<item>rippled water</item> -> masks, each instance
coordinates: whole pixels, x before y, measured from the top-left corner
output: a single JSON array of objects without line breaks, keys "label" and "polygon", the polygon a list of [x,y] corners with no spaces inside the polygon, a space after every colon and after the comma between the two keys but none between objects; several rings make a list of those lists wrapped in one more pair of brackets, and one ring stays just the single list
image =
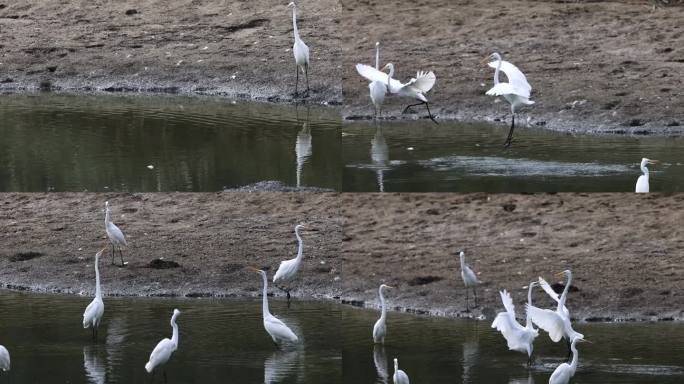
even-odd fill
[{"label": "rippled water", "polygon": [[35,95],[0,95],[0,191],[216,191],[266,180],[277,180],[289,186],[310,186],[341,189],[340,121],[335,112],[329,109],[303,106],[278,106],[210,98],[149,96],[86,96],[39,94]]},{"label": "rippled water", "polygon": [[535,129],[517,129],[513,146],[507,149],[502,146],[509,128],[480,124],[459,124],[446,122],[436,125],[430,122],[394,122],[390,124],[356,123],[344,125],[342,130],[343,178],[343,191],[383,191],[524,192],[596,191],[605,192],[633,192],[637,178],[641,173],[639,166],[642,157],[661,160],[662,164],[651,167],[651,191],[684,191],[684,161],[680,155],[684,150],[684,139],[678,138],[619,136],[569,135]]}]

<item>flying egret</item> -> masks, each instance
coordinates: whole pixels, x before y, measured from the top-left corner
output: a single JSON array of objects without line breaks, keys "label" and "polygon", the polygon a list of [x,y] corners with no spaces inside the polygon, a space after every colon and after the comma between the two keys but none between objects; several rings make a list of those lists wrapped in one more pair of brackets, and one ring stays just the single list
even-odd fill
[{"label": "flying egret", "polygon": [[[173,329],[172,337],[171,339],[165,338],[158,343],[152,352],[148,361],[145,366],[146,371],[153,374],[152,379],[154,379],[154,374],[153,372],[156,367],[165,364],[169,360],[173,352],[177,350],[178,346],[178,327],[176,323],[176,319],[181,313],[178,309],[174,309],[170,323]],[[165,382],[166,380],[166,373],[165,369],[163,373]]]},{"label": "flying egret", "polygon": [[[561,338],[565,339],[568,347],[569,353],[571,353],[570,344],[574,339],[584,339],[584,335],[575,331],[572,327],[569,312],[565,306],[567,295],[572,279],[572,273],[569,269],[554,275],[561,276],[565,275],[568,279],[563,292],[559,299],[557,295],[552,295],[553,290],[545,290],[551,297],[559,302],[555,311],[548,309],[541,309],[530,304],[527,305],[527,311],[534,324],[535,324],[548,333],[550,338],[553,342],[558,342]],[[542,280],[540,277],[540,286]]]},{"label": "flying egret", "polygon": [[466,312],[469,312],[468,297],[468,289],[472,287],[475,299],[475,307],[478,307],[477,301],[476,286],[482,282],[478,280],[476,275],[469,266],[465,263],[465,259],[464,252],[460,250],[459,257],[460,255],[461,272],[461,276],[464,283],[465,288],[466,292]]},{"label": "flying egret", "polygon": [[385,301],[383,293],[383,289],[388,288],[394,288],[390,286],[385,284],[381,284],[378,291],[381,303],[381,315],[374,325],[373,330],[373,339],[375,343],[383,344],[386,333],[386,308]]},{"label": "flying egret", "polygon": [[[496,328],[504,337],[510,350],[522,352],[528,354],[528,366],[530,366],[532,361],[533,345],[535,338],[539,335],[538,330],[534,328],[528,312],[526,320],[526,326],[524,327],[516,321],[515,308],[513,302],[509,293],[504,289],[500,295],[506,311],[498,313],[491,327]],[[528,293],[528,305],[532,305],[532,292],[533,286],[537,284],[533,282],[529,284]]]},{"label": "flying egret", "polygon": [[294,39],[293,52],[296,64],[296,81],[295,96],[298,96],[298,89],[299,71],[301,70],[305,75],[307,88],[305,96],[309,96],[309,82],[308,78],[309,58],[309,48],[300,38],[297,26],[296,13],[296,5],[294,1],[289,3],[288,7],[292,7],[292,16],[294,35]]},{"label": "flying egret", "polygon": [[586,341],[581,339],[574,339],[570,345],[572,353],[572,359],[571,364],[565,363],[560,364],[554,371],[551,376],[549,380],[549,384],[567,384],[574,375],[576,371],[578,363],[578,352],[576,348],[576,343],[579,341]]},{"label": "flying egret", "polygon": [[9,371],[10,369],[10,355],[8,351],[4,346],[0,345],[0,370],[5,371]]},{"label": "flying egret", "polygon": [[104,304],[102,298],[100,283],[99,266],[99,259],[104,250],[104,248],[96,253],[95,258],[95,267],[96,288],[95,297],[87,307],[83,315],[83,329],[90,327],[92,328],[92,336],[95,341],[97,338],[97,329],[101,321],[104,311]]},{"label": "flying egret", "polygon": [[409,381],[408,375],[403,371],[398,368],[398,359],[394,357],[394,366],[393,383],[396,384],[410,384]]},{"label": "flying egret", "polygon": [[646,193],[650,192],[649,181],[649,171],[646,166],[650,164],[654,165],[658,163],[658,160],[651,160],[643,157],[640,166],[643,175],[639,176],[638,180],[637,180],[635,192],[638,193]]},{"label": "flying egret", "polygon": [[[274,285],[287,293],[287,299],[290,300],[290,290],[282,287],[282,283],[288,282],[294,279],[300,266],[303,256],[303,243],[300,232],[301,230],[310,231],[313,229],[308,224],[302,223],[295,226],[295,233],[298,243],[298,250],[297,255],[295,258],[283,261],[281,263],[273,278]],[[277,285],[281,283],[281,286]]]},{"label": "flying egret", "polygon": [[120,229],[116,225],[110,221],[110,213],[109,204],[107,200],[105,203],[105,225],[106,233],[112,246],[112,264],[114,264],[115,249],[119,248],[118,249],[121,259],[121,267],[128,263],[124,263],[123,258],[122,248],[128,245],[127,244],[124,235]]},{"label": "flying egret", "polygon": [[[404,84],[397,80],[392,78],[394,74],[394,63],[388,63],[380,70],[364,64],[356,64],[356,70],[361,76],[372,82],[379,81],[387,85],[387,90],[392,94],[417,99],[419,103],[408,105],[402,113],[404,113],[411,107],[421,105],[426,105],[429,117],[433,122],[437,123],[430,111],[428,100],[424,94],[431,90],[436,81],[436,77],[432,71],[428,72],[418,71],[416,78],[413,78]],[[382,72],[389,67],[389,74]]]},{"label": "flying egret", "polygon": [[[385,82],[378,80],[369,82],[370,96],[371,100],[374,106],[374,111],[376,120],[384,100],[387,90],[387,86]],[[376,48],[375,69],[379,70],[380,62],[380,43],[376,41]]]},{"label": "flying egret", "polygon": [[278,343],[288,342],[297,342],[298,338],[290,328],[279,319],[270,313],[268,303],[268,290],[267,285],[268,285],[266,272],[250,266],[249,269],[255,272],[260,273],[263,279],[263,296],[262,307],[264,328],[272,338],[277,347]]},{"label": "flying egret", "polygon": [[[533,105],[534,101],[529,100],[531,90],[531,86],[527,81],[525,75],[514,65],[507,61],[503,61],[501,55],[495,52],[482,60],[483,63],[492,59],[496,60],[488,63],[491,68],[495,68],[494,81],[494,86],[486,92],[487,95],[498,96],[503,96],[511,105],[512,120],[511,125],[505,146],[510,146],[512,139],[515,126],[515,111],[517,107],[524,105]],[[499,81],[499,74],[500,70],[504,72],[509,80],[506,84]]]}]

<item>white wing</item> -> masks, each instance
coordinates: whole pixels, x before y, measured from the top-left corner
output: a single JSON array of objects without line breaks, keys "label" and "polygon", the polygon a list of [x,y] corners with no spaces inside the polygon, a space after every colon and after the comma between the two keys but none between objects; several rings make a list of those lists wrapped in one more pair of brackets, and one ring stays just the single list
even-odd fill
[{"label": "white wing", "polygon": [[[363,64],[357,64],[356,67],[357,72],[363,77],[372,82],[375,81],[379,81],[387,85],[389,75],[373,67]],[[395,79],[390,79],[390,88],[400,88],[404,85],[399,81]]]},{"label": "white wing", "polygon": [[[541,278],[540,277],[539,282],[539,283],[543,290],[553,299],[557,302],[560,303],[560,298],[559,296],[548,283],[545,279]],[[569,311],[565,305],[563,305],[562,310],[565,314],[569,316]]]},{"label": "white wing", "polygon": [[502,83],[504,82],[497,84],[486,92],[486,95],[495,96],[500,96],[508,94],[517,94],[515,87],[508,83]]},{"label": "white wing", "polygon": [[[524,97],[529,98],[530,94],[532,88],[528,82],[525,76],[516,66],[509,62],[505,61],[501,61],[501,70],[505,73],[509,83],[513,86],[516,91],[514,93]],[[488,63],[489,67],[496,69],[499,61],[493,61]]]},{"label": "white wing", "polygon": [[271,336],[273,338],[277,340],[283,340],[287,341],[294,342],[298,341],[298,338],[290,328],[285,325],[282,321],[274,316],[271,316],[264,319],[264,325],[267,331]]},{"label": "white wing", "polygon": [[101,317],[104,310],[104,304],[100,301],[98,299],[94,299],[87,307],[83,315],[83,327],[87,328],[90,326],[95,326],[94,320]]},{"label": "white wing", "polygon": [[432,71],[428,72],[420,71],[417,74],[416,78],[412,78],[405,86],[409,86],[413,87],[421,93],[425,93],[431,90],[434,85],[436,81],[436,76]]},{"label": "white wing", "polygon": [[463,271],[465,280],[467,285],[473,284],[477,284],[481,283],[478,279],[476,275],[469,266],[465,265]]},{"label": "white wing", "polygon": [[107,233],[110,238],[113,242],[127,246],[127,244],[124,235],[120,229],[114,224],[110,222],[108,227],[107,228]]},{"label": "white wing", "polygon": [[298,267],[296,258],[288,260],[282,261],[273,279],[274,283],[281,281],[285,281],[291,279],[296,274]]},{"label": "white wing", "polygon": [[643,175],[641,175],[637,180],[635,192],[638,193],[648,193],[649,191],[649,179],[647,178]]},{"label": "white wing", "polygon": [[515,320],[515,307],[513,303],[512,299],[509,293],[505,290],[501,291],[500,290],[500,295],[505,308],[508,313],[512,315]]},{"label": "white wing", "polygon": [[5,371],[6,371],[10,370],[10,355],[8,351],[4,346],[0,345],[0,370]]},{"label": "white wing", "polygon": [[166,363],[169,359],[172,353],[175,349],[175,346],[170,339],[166,338],[158,343],[154,349],[151,354],[148,362],[145,366],[146,370],[150,372],[158,365]]},{"label": "white wing", "polygon": [[554,311],[546,309],[541,309],[527,304],[526,309],[533,323],[535,324],[547,332],[552,341],[557,342],[563,337],[563,330],[564,328],[563,319]]}]

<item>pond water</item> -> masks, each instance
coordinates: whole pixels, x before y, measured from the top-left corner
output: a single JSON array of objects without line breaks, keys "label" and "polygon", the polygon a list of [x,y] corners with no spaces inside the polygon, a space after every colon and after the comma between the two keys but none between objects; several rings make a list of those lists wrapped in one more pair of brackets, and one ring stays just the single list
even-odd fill
[{"label": "pond water", "polygon": [[377,191],[440,192],[633,192],[640,172],[639,163],[643,157],[660,160],[661,165],[651,166],[651,191],[684,191],[684,161],[681,155],[684,148],[684,138],[605,135],[581,135],[575,136],[538,129],[516,129],[514,143],[510,148],[502,147],[509,127],[480,124],[433,123],[422,122],[362,123],[345,124],[342,129],[343,190],[361,192]]},{"label": "pond water", "polygon": [[289,186],[313,186],[339,190],[341,186],[340,120],[337,113],[330,108],[298,106],[276,106],[264,103],[232,102],[226,99],[197,97],[88,95],[30,94],[30,95],[0,95],[0,191],[216,191],[266,180],[277,180]]}]

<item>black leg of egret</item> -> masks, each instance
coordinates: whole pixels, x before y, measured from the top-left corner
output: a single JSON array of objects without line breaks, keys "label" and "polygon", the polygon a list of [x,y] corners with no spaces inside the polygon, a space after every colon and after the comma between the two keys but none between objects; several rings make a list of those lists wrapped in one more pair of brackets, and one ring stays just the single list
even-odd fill
[{"label": "black leg of egret", "polygon": [[406,107],[402,112],[402,114],[408,113],[406,112],[412,107],[421,105],[426,103],[421,101],[421,102],[415,104],[411,104]]},{"label": "black leg of egret", "polygon": [[570,361],[572,360],[572,355],[571,344],[569,340],[570,339],[564,339],[566,340],[566,344],[568,349],[568,353],[567,360]]},{"label": "black leg of egret", "polygon": [[429,108],[429,103],[425,102],[424,105],[425,103],[428,113],[429,117],[435,124],[439,124],[435,119],[431,112]]},{"label": "black leg of egret", "polygon": [[308,71],[308,64],[305,64],[305,72],[306,82],[307,88],[305,96],[308,97],[309,95],[309,88]]},{"label": "black leg of egret", "polygon": [[113,243],[110,245],[112,245],[111,260],[111,264],[114,265],[115,263],[114,258],[115,260],[115,253],[114,248],[115,248]]},{"label": "black leg of egret", "polygon": [[153,383],[154,381],[154,377],[156,372],[153,370],[151,378],[150,383]]},{"label": "black leg of egret", "polygon": [[470,312],[468,300],[468,296],[469,294],[467,286],[465,289],[466,293],[466,312]]},{"label": "black leg of egret", "polygon": [[166,370],[163,371],[164,380],[165,384],[167,381],[167,377]]},{"label": "black leg of egret", "polygon": [[123,258],[123,252],[121,248],[119,249],[121,264],[122,268],[123,267],[125,266]]},{"label": "black leg of egret", "polygon": [[475,300],[475,307],[478,307],[478,302],[477,298],[476,289],[474,286],[473,289]]},{"label": "black leg of egret", "polygon": [[516,115],[512,114],[512,121],[508,136],[506,141],[504,145],[505,147],[509,147],[510,146],[512,142],[513,134],[515,126],[515,116]]},{"label": "black leg of egret", "polygon": [[530,356],[532,355],[528,356],[527,366],[529,369],[532,365],[532,356]]}]

